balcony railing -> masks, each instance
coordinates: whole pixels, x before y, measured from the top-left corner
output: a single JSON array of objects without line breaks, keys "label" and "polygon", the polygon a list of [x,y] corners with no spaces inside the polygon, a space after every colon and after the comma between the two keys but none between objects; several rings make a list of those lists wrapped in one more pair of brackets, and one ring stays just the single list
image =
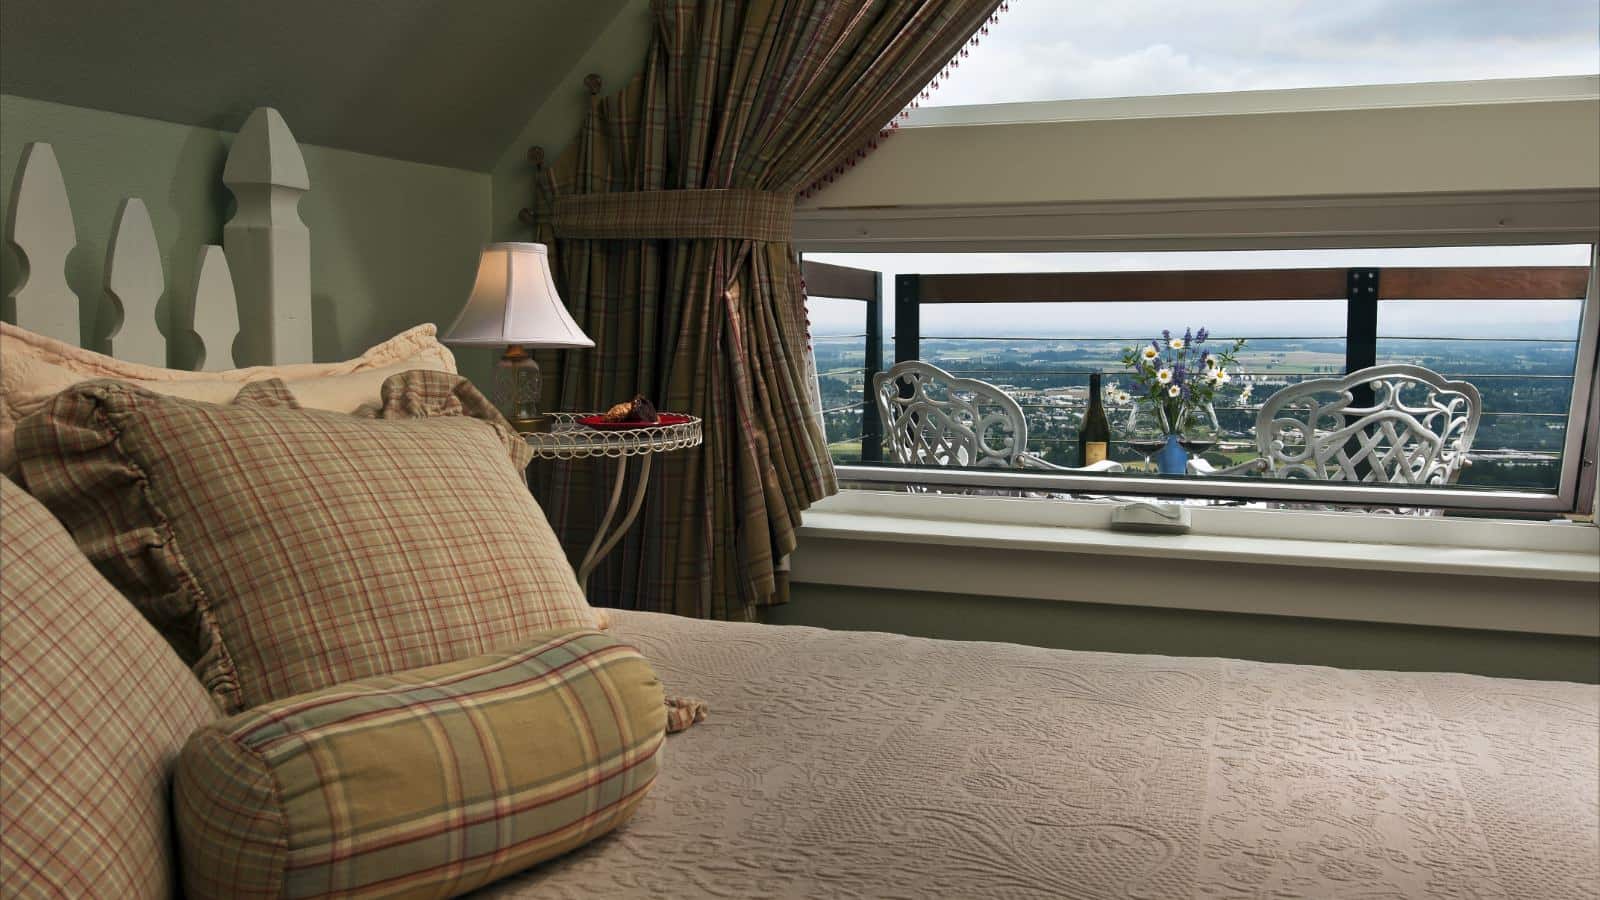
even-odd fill
[{"label": "balcony railing", "polygon": [[835,335],[821,340],[860,339],[864,346],[863,385],[861,401],[823,410],[825,423],[828,415],[854,409],[861,409],[861,429],[850,441],[859,440],[861,448],[858,459],[864,463],[881,462],[883,437],[881,421],[872,394],[874,376],[883,370],[883,275],[877,272],[810,261],[803,263],[803,275],[808,296],[860,301],[865,304],[865,331],[858,335]]},{"label": "balcony railing", "polygon": [[[1379,311],[1382,301],[1491,300],[1512,303],[1530,300],[1584,300],[1590,291],[1591,268],[1579,266],[1432,268],[1417,267],[1043,273],[900,274],[895,277],[892,298],[884,296],[884,275],[873,271],[807,261],[803,268],[809,296],[861,301],[865,304],[864,329],[858,334],[817,337],[817,345],[859,341],[863,349],[861,376],[860,400],[834,404],[823,412],[844,478],[854,481],[1081,492],[1153,493],[1220,497],[1253,496],[1355,504],[1411,505],[1505,510],[1572,511],[1593,495],[1596,414],[1592,414],[1597,317],[1594,302],[1584,305],[1579,331],[1570,339],[1379,336]],[[1291,483],[1275,480],[1157,479],[1126,475],[1104,476],[883,466],[883,433],[872,391],[873,377],[885,369],[883,312],[886,301],[894,308],[893,354],[896,362],[939,356],[939,342],[1141,344],[1150,338],[927,335],[922,329],[923,308],[939,304],[1272,301],[1343,301],[1345,333],[1314,336],[1251,337],[1251,347],[1270,349],[1274,342],[1341,343],[1343,373],[1386,362],[1419,362],[1409,342],[1431,341],[1438,347],[1482,341],[1526,344],[1531,352],[1555,354],[1572,362],[1564,371],[1446,371],[1447,376],[1474,381],[1486,395],[1485,410],[1473,456],[1479,477],[1464,476],[1461,488],[1404,489],[1387,486]],[[1031,419],[1042,415],[1059,424],[1069,407],[1058,401],[1044,404],[1028,385],[1087,378],[1091,370],[1070,364],[1028,369],[987,367],[980,357],[976,362],[940,364],[954,374],[1010,387]],[[1252,404],[1219,410],[1230,432],[1248,434],[1266,391]],[[1029,450],[1070,464],[1069,439],[1058,436],[1030,440]],[[1340,371],[1299,371],[1286,364],[1266,373],[1274,383],[1334,375]],[[1529,419],[1539,423],[1531,446],[1511,446],[1497,432],[1529,433]],[[1533,477],[1511,484],[1506,475],[1513,465],[1533,469]],[[859,466],[847,449],[859,441]],[[1121,371],[1098,369],[1112,379]]]}]

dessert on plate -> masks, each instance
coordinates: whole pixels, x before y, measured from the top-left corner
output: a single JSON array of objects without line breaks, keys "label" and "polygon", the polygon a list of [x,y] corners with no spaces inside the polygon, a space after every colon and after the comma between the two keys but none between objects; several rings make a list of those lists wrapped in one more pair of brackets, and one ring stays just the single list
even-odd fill
[{"label": "dessert on plate", "polygon": [[659,415],[654,405],[641,394],[628,401],[616,404],[602,414],[601,419],[606,422],[621,423],[642,423],[653,424],[659,422]]}]

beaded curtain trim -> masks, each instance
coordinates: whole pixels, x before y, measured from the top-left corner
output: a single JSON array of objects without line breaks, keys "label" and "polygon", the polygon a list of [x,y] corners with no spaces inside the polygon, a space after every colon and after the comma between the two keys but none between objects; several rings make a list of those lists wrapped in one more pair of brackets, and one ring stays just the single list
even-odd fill
[{"label": "beaded curtain trim", "polygon": [[922,101],[928,100],[944,81],[948,80],[960,66],[961,60],[969,57],[972,48],[977,47],[990,32],[990,28],[999,23],[1001,14],[1009,11],[1011,0],[1002,0],[988,19],[972,36],[959,52],[949,60],[943,68],[919,94],[917,98],[911,102],[867,144],[859,149],[845,162],[835,166],[831,171],[825,173],[799,192],[799,199],[807,199],[830,184],[879,147],[882,141],[886,140],[899,130],[901,121],[909,118],[911,111],[920,107]]}]

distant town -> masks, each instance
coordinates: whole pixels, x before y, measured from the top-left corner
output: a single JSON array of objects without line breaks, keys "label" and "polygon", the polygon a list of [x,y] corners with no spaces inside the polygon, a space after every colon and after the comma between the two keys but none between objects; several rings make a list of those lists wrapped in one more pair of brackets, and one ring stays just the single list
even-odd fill
[{"label": "distant town", "polygon": [[[1483,395],[1485,413],[1461,484],[1554,490],[1558,480],[1576,353],[1573,342],[1537,341],[1379,339],[1379,362],[1411,362],[1475,384]],[[920,346],[922,359],[958,375],[991,382],[1018,400],[1028,420],[1028,449],[1058,465],[1077,465],[1077,432],[1087,404],[1088,373],[1101,372],[1108,388],[1127,380],[1119,358],[1128,342],[1103,339],[1016,338],[1012,339],[925,339]],[[1216,407],[1225,438],[1212,458],[1220,464],[1256,456],[1253,428],[1258,405],[1275,391],[1304,379],[1343,374],[1345,349],[1342,339],[1252,340],[1239,359],[1254,395],[1248,403],[1228,402]],[[826,428],[834,461],[841,463],[860,461],[865,349],[861,338],[816,338],[815,346]],[[1107,406],[1113,433],[1112,457],[1129,463],[1140,457],[1116,438],[1126,419],[1126,407]],[[893,348],[885,347],[885,366],[892,365]]]}]

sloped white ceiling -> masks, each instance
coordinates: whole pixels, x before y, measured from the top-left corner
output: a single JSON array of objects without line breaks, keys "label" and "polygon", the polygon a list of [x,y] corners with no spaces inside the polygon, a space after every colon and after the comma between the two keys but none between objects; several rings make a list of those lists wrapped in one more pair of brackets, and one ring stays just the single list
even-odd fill
[{"label": "sloped white ceiling", "polygon": [[269,105],[281,110],[299,141],[415,161],[486,172],[627,0],[146,0],[3,0],[0,4],[0,92],[187,124],[235,131],[254,106]]}]

